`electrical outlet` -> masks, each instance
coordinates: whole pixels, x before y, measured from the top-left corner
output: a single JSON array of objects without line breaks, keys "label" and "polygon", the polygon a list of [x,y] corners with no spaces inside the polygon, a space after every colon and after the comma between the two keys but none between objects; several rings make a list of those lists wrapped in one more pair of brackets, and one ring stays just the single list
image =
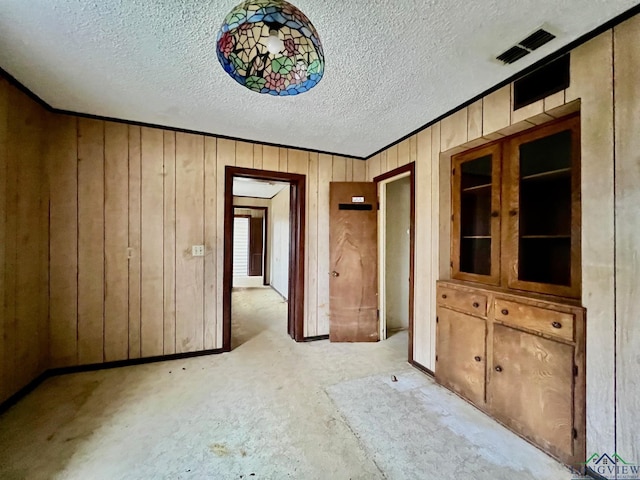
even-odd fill
[{"label": "electrical outlet", "polygon": [[205,249],[204,245],[193,245],[192,248],[192,256],[196,257],[200,257],[204,256],[204,253]]}]

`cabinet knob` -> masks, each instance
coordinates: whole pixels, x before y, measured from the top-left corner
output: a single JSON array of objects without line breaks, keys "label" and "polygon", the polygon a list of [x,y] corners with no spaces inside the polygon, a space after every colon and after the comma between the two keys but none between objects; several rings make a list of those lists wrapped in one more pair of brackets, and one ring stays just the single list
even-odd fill
[{"label": "cabinet knob", "polygon": [[333,277],[338,277],[339,275],[339,273],[335,271],[333,271],[329,274]]},{"label": "cabinet knob", "polygon": [[479,356],[475,356],[474,359],[476,362],[480,362],[481,361],[481,357]]},{"label": "cabinet knob", "polygon": [[492,212],[491,213],[491,217],[495,218],[499,216],[499,212],[498,211],[494,211]]},{"label": "cabinet knob", "polygon": [[553,328],[560,329],[562,326],[563,325],[559,322],[553,322],[552,324]]},{"label": "cabinet knob", "polygon": [[512,217],[517,215],[518,213],[519,212],[515,209],[513,209],[509,211],[509,215],[512,216]]},{"label": "cabinet knob", "polygon": [[442,298],[445,299],[447,298],[447,295],[446,294],[442,294]]},{"label": "cabinet knob", "polygon": [[479,307],[479,303],[477,302],[475,302],[472,304],[474,308],[478,308]]},{"label": "cabinet knob", "polygon": [[497,372],[501,372],[503,371],[502,367],[498,365],[498,366],[495,367],[495,371]]},{"label": "cabinet knob", "polygon": [[501,311],[502,315],[506,315],[505,316],[509,314],[509,311],[506,309],[502,309]]}]

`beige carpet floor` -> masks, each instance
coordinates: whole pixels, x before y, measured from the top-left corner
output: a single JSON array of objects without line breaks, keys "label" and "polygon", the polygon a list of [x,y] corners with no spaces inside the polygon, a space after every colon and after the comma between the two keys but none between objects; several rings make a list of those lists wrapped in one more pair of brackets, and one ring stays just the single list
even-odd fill
[{"label": "beige carpet floor", "polygon": [[51,378],[0,417],[0,479],[9,479],[337,479],[466,479],[569,480],[572,474],[551,459],[406,364],[407,334],[403,331],[377,344],[332,344],[327,341],[297,344],[286,336],[286,303],[269,288],[234,291],[233,352],[225,354]]}]

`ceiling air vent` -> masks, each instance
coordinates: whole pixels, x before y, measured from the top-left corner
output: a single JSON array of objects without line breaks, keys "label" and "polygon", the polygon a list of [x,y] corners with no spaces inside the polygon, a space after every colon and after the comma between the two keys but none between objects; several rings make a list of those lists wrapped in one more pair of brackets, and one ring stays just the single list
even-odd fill
[{"label": "ceiling air vent", "polygon": [[514,46],[507,50],[497,57],[497,61],[498,60],[506,64],[510,64],[531,53],[527,50],[518,46]]},{"label": "ceiling air vent", "polygon": [[540,29],[535,32],[519,43],[519,45],[531,51],[535,50],[545,44],[557,37],[544,29]]},{"label": "ceiling air vent", "polygon": [[526,38],[497,57],[497,59],[505,64],[511,64],[528,54],[556,38],[556,36],[546,30],[540,28]]}]

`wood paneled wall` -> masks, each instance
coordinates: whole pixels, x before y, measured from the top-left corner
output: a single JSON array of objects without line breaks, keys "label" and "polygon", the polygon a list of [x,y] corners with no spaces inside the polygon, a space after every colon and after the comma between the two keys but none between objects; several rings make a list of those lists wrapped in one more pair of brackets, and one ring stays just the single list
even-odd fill
[{"label": "wood paneled wall", "polygon": [[24,94],[8,84],[4,79],[0,79],[0,402],[5,400],[47,369],[48,315],[48,208],[47,175],[45,159],[45,136],[49,114]]},{"label": "wood paneled wall", "polygon": [[640,381],[636,371],[640,358],[636,350],[640,340],[640,310],[637,300],[640,296],[640,256],[640,222],[637,207],[640,202],[640,158],[637,132],[640,127],[640,99],[637,74],[640,68],[640,15],[586,43],[571,52],[571,84],[569,88],[514,112],[512,84],[504,87],[368,160],[367,175],[368,180],[401,164],[416,160],[416,228],[415,251],[414,360],[431,370],[435,365],[435,280],[450,278],[450,158],[452,154],[510,135],[577,110],[581,110],[582,172],[582,301],[587,310],[587,452],[617,452],[623,457],[640,458],[640,435],[637,428],[640,405]]},{"label": "wood paneled wall", "polygon": [[[222,297],[224,171],[225,165],[307,174],[307,234],[305,336],[328,334],[328,283],[317,280],[328,275],[328,181],[365,178],[365,162],[315,154],[294,150],[63,115],[57,115],[51,129],[51,283],[50,334],[51,368],[222,348]],[[191,245],[206,245],[206,257],[191,257]],[[319,232],[327,238],[317,238]]]}]

